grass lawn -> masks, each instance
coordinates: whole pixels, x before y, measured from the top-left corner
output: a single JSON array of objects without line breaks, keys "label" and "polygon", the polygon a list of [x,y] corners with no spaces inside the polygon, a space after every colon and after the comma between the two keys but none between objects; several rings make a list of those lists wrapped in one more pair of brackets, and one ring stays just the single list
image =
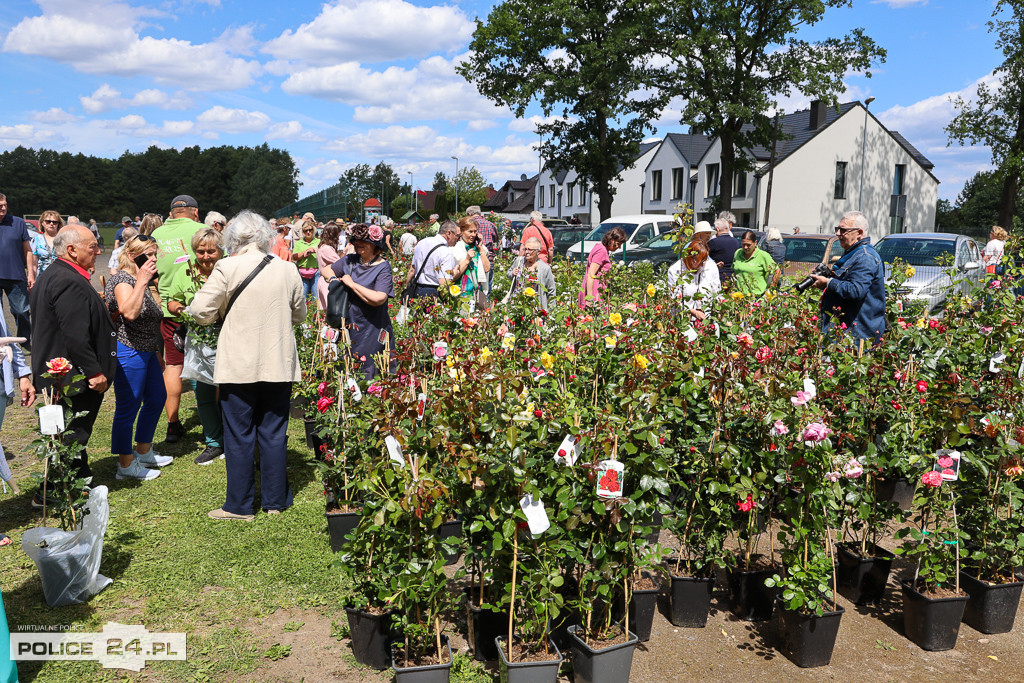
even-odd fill
[{"label": "grass lawn", "polygon": [[[19,548],[22,532],[41,523],[41,511],[31,509],[32,473],[42,469],[29,447],[35,432],[35,411],[11,406],[3,426],[2,442],[22,493],[0,497],[0,527],[15,543],[0,549],[0,585],[11,632],[20,626],[71,625],[80,632],[99,632],[108,621],[145,625],[149,630],[187,633],[187,662],[153,662],[140,673],[104,668],[93,662],[23,662],[19,664],[20,681],[239,681],[390,680],[390,672],[374,673],[355,664],[346,640],[347,623],[337,595],[341,580],[331,566],[321,485],[299,421],[293,420],[289,432],[289,478],[295,494],[295,506],[277,517],[260,513],[252,523],[209,520],[206,513],[224,503],[225,469],[222,461],[201,468],[191,461],[203,448],[192,393],[184,396],[182,414],[189,433],[179,444],[160,444],[166,424],[158,425],[156,450],[176,458],[158,479],[144,483],[114,479],[116,458],[108,452],[114,399],[112,390],[107,394],[89,449],[95,485],[108,485],[111,512],[100,571],[114,582],[84,605],[48,608],[34,564]],[[492,679],[460,655],[453,680],[480,681]]]}]

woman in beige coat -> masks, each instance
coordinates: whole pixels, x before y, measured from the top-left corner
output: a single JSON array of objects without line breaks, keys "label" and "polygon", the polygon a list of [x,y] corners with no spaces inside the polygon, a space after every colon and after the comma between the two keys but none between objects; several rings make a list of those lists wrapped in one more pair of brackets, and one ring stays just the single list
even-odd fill
[{"label": "woman in beige coat", "polygon": [[[275,514],[289,507],[293,501],[286,474],[286,448],[291,384],[300,380],[300,367],[292,325],[303,322],[307,309],[301,280],[294,265],[269,255],[275,236],[267,220],[252,212],[243,210],[227,225],[224,236],[228,257],[219,261],[203,287],[197,292],[189,308],[196,321],[205,326],[223,318],[213,379],[219,385],[224,431],[227,489],[225,505],[208,513],[211,518],[251,521],[254,517],[255,478],[254,469],[257,443],[260,451],[262,509]],[[228,308],[229,302],[243,282],[266,260],[262,268]]]}]

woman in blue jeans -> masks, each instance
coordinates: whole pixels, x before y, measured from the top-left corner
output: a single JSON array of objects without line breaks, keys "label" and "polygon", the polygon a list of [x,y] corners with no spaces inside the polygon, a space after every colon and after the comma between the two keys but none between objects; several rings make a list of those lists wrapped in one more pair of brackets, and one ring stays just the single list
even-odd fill
[{"label": "woman in blue jeans", "polygon": [[[163,317],[161,309],[150,291],[149,285],[156,272],[157,243],[148,235],[138,235],[128,240],[119,256],[118,271],[106,282],[105,299],[114,321],[117,337],[118,371],[114,379],[115,409],[111,434],[111,452],[119,456],[116,479],[150,480],[159,476],[160,471],[149,467],[161,467],[173,461],[171,457],[158,455],[152,448],[153,438],[166,398],[159,352],[162,347],[160,327]],[[135,424],[135,445],[132,447],[132,428]]]}]

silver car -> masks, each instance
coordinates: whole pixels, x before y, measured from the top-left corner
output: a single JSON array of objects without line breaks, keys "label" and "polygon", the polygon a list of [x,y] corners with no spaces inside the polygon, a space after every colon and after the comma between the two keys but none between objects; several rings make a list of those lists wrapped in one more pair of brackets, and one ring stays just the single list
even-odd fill
[{"label": "silver car", "polygon": [[942,309],[950,292],[966,293],[979,286],[985,272],[978,243],[968,236],[943,233],[908,233],[888,235],[879,240],[875,247],[885,264],[887,285],[891,283],[891,265],[898,259],[902,264],[914,267],[914,275],[906,280],[897,293],[910,300],[924,301],[926,313],[934,314]]}]

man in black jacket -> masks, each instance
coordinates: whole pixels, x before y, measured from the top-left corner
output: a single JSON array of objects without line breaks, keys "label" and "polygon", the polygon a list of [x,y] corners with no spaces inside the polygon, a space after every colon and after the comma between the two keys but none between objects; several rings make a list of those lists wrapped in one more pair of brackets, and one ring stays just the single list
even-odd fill
[{"label": "man in black jacket", "polygon": [[[86,449],[105,391],[112,382],[117,368],[116,333],[109,313],[101,298],[90,282],[90,273],[100,249],[96,238],[88,228],[76,223],[60,230],[54,240],[53,249],[58,258],[42,274],[31,291],[30,306],[33,316],[32,339],[32,368],[36,388],[39,393],[53,385],[53,381],[43,376],[47,371],[47,363],[56,358],[68,359],[73,367],[69,375],[82,375],[86,378],[77,388],[81,390],[66,400],[73,413],[84,412],[83,416],[73,419],[67,427],[80,447],[80,455],[75,461],[80,478],[91,478]],[[42,499],[38,493],[32,503],[41,507]]]},{"label": "man in black jacket", "polygon": [[735,253],[740,247],[740,242],[732,235],[730,219],[721,217],[714,222],[717,236],[708,241],[709,256],[718,266],[720,282],[724,283],[731,279],[733,273],[732,269]]}]

